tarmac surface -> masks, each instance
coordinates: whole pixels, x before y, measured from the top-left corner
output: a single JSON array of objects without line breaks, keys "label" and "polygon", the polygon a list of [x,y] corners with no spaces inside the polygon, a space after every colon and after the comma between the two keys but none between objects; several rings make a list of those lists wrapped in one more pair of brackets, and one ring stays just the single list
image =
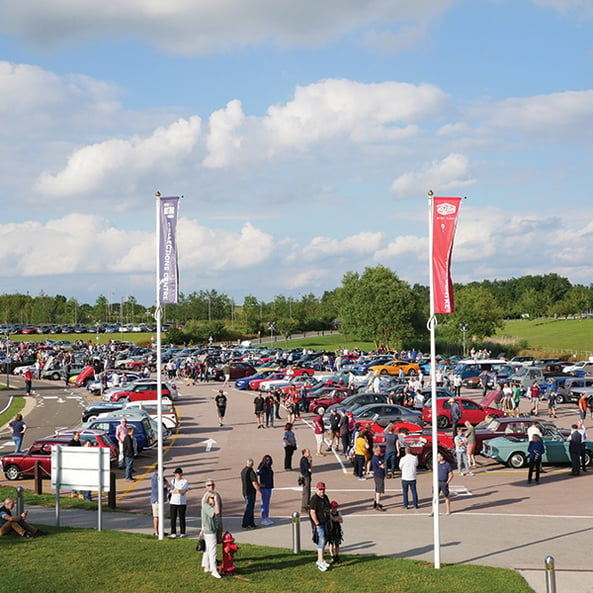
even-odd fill
[{"label": "tarmac surface", "polygon": [[[452,483],[452,515],[440,515],[440,564],[467,563],[504,567],[519,571],[536,593],[546,593],[545,558],[552,555],[556,568],[555,576],[557,593],[593,593],[593,570],[590,559],[593,525],[591,502],[593,472],[572,478],[567,467],[547,467],[539,485],[527,485],[525,470],[513,470],[479,457],[481,464],[474,477],[456,475]],[[178,404],[182,427],[164,449],[165,473],[170,477],[175,466],[182,466],[191,486],[188,505],[188,537],[197,537],[199,528],[199,504],[205,479],[214,478],[224,501],[224,528],[232,532],[238,543],[250,543],[293,549],[293,513],[300,509],[300,489],[296,483],[298,472],[283,471],[281,439],[284,421],[278,420],[276,426],[258,431],[252,409],[253,392],[241,392],[224,385],[229,401],[224,427],[219,427],[213,397],[222,384],[216,383],[187,386],[177,381],[182,396]],[[328,451],[323,457],[314,456],[314,481],[325,481],[329,498],[339,500],[344,521],[343,553],[393,556],[434,562],[434,520],[431,516],[431,474],[418,472],[419,510],[403,510],[400,479],[386,480],[385,513],[372,510],[373,482],[356,480],[342,455]],[[53,382],[34,382],[35,396],[28,401],[26,420],[30,428],[25,445],[52,432],[49,427],[74,427],[83,405],[90,398],[81,390],[66,390]],[[117,469],[117,505],[131,513],[102,513],[103,528],[152,534],[152,520],[149,513],[150,477],[157,453],[151,450],[136,460],[137,482],[125,482]],[[274,525],[247,531],[240,529],[243,506],[239,476],[246,458],[251,457],[258,463],[265,453],[274,456],[275,484],[270,508]],[[94,511],[61,509],[61,526],[97,528],[98,514]],[[316,448],[309,413],[294,425],[299,447]],[[54,508],[28,507],[32,524],[56,525],[56,513]],[[299,529],[302,553],[314,554],[308,517],[303,517]],[[576,406],[563,405],[556,424],[566,428],[577,418]],[[4,454],[12,450],[9,436],[4,428],[0,432],[0,451]],[[32,487],[30,479],[17,482],[1,481],[2,485]],[[298,467],[299,451],[293,458],[293,467]],[[18,378],[11,377],[11,386],[19,386]],[[52,492],[48,482],[44,482],[44,492]]]}]

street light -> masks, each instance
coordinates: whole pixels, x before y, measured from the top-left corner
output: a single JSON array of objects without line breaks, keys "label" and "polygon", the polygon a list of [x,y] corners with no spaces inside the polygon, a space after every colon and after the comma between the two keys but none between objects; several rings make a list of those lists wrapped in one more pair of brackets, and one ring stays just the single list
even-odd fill
[{"label": "street light", "polygon": [[466,334],[468,330],[468,324],[466,323],[459,323],[459,329],[461,330],[462,334],[462,341],[463,353],[464,359],[466,356]]}]

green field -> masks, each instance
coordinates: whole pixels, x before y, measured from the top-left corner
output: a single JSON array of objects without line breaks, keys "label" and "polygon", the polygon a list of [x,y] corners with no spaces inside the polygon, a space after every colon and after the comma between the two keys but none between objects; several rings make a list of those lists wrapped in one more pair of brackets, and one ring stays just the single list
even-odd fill
[{"label": "green field", "polygon": [[272,593],[300,593],[339,592],[376,593],[387,591],[403,593],[527,593],[531,591],[523,578],[511,570],[471,565],[446,565],[437,571],[428,563],[401,559],[370,556],[342,556],[342,563],[321,574],[314,565],[314,553],[306,552],[296,555],[288,550],[242,544],[234,559],[239,574],[218,580],[204,573],[200,565],[201,553],[195,552],[195,540],[166,540],[160,542],[149,536],[128,533],[49,527],[49,535],[31,540],[10,536],[0,538],[0,549],[5,561],[0,584],[0,591],[14,593],[62,593],[69,590],[78,593],[146,593],[206,590],[210,593],[245,592]]}]

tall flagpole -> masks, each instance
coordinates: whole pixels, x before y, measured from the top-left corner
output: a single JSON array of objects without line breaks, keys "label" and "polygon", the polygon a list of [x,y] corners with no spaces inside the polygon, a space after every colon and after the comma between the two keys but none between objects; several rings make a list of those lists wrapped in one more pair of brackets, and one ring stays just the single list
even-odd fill
[{"label": "tall flagpole", "polygon": [[431,189],[428,193],[429,215],[429,275],[430,297],[430,310],[428,324],[428,328],[430,332],[430,367],[431,389],[432,424],[432,482],[433,498],[432,502],[433,524],[434,556],[434,568],[439,569],[441,564],[440,557],[440,538],[438,472],[438,455],[437,411],[436,390],[436,356],[435,333],[437,323],[435,315],[433,275],[433,193]]},{"label": "tall flagpole", "polygon": [[164,540],[164,491],[162,487],[164,480],[163,455],[162,414],[162,345],[161,318],[162,312],[161,308],[160,295],[159,252],[161,241],[161,227],[160,220],[161,196],[160,192],[156,192],[156,255],[155,262],[156,268],[155,272],[156,284],[156,301],[155,316],[157,339],[156,367],[157,371],[157,448],[158,498],[158,536],[159,540]]}]

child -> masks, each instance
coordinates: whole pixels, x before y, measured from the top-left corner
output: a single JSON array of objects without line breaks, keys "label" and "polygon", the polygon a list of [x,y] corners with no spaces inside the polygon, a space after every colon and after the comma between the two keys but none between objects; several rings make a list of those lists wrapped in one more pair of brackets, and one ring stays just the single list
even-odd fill
[{"label": "child", "polygon": [[329,546],[329,550],[331,557],[331,563],[340,563],[339,548],[343,540],[343,535],[342,524],[343,520],[338,508],[339,504],[334,500],[330,502],[330,519],[328,529],[327,539]]}]

